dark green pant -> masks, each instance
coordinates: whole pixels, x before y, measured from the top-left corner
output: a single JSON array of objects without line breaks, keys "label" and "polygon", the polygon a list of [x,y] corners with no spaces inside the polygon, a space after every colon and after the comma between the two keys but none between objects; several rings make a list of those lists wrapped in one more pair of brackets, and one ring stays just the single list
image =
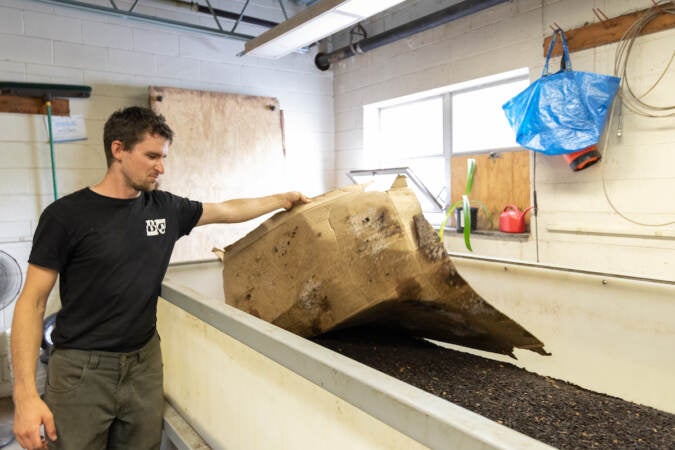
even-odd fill
[{"label": "dark green pant", "polygon": [[156,334],[144,347],[135,352],[121,353],[64,349],[54,349],[49,359],[47,385],[45,391],[45,401],[54,415],[58,439],[49,445],[49,449],[74,450],[122,449],[158,449],[160,445],[163,416],[163,369],[159,339]]}]

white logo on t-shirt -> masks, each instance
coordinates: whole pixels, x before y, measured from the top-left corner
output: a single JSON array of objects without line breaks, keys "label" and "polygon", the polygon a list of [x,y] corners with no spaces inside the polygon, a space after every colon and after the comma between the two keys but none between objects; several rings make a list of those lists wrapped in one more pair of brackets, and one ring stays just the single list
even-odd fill
[{"label": "white logo on t-shirt", "polygon": [[147,236],[156,236],[160,234],[165,234],[166,228],[166,218],[160,219],[154,219],[146,220],[146,232]]}]

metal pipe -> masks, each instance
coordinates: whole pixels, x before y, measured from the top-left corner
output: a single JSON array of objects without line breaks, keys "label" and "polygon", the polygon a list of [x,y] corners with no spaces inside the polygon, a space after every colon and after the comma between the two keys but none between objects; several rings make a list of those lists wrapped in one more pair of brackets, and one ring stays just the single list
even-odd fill
[{"label": "metal pipe", "polygon": [[315,66],[323,71],[328,70],[332,63],[351,57],[358,53],[364,53],[375,48],[406,38],[412,35],[478,12],[509,0],[486,0],[480,1],[466,0],[452,6],[412,21],[408,23],[344,47],[327,54],[318,53],[315,58]]}]

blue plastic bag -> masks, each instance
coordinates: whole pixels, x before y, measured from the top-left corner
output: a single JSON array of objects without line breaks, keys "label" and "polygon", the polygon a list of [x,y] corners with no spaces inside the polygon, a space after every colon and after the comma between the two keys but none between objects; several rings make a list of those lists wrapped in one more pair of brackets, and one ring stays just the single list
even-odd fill
[{"label": "blue plastic bag", "polygon": [[[507,102],[502,107],[512,128],[516,133],[516,141],[523,147],[549,155],[556,155],[575,152],[598,143],[605,123],[607,113],[619,86],[620,78],[607,75],[572,70],[566,39],[562,30],[557,30],[553,35],[542,74],[540,78]],[[549,74],[549,62],[558,34],[560,34],[563,47],[562,69],[557,73]]]}]

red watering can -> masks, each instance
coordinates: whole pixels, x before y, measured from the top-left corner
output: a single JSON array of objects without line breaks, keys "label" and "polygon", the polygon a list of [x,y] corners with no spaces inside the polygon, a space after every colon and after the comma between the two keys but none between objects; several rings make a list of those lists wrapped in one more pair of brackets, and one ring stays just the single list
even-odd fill
[{"label": "red watering can", "polygon": [[530,206],[521,212],[516,205],[507,205],[500,215],[499,222],[499,227],[500,231],[510,233],[525,233],[525,214],[535,206]]}]

